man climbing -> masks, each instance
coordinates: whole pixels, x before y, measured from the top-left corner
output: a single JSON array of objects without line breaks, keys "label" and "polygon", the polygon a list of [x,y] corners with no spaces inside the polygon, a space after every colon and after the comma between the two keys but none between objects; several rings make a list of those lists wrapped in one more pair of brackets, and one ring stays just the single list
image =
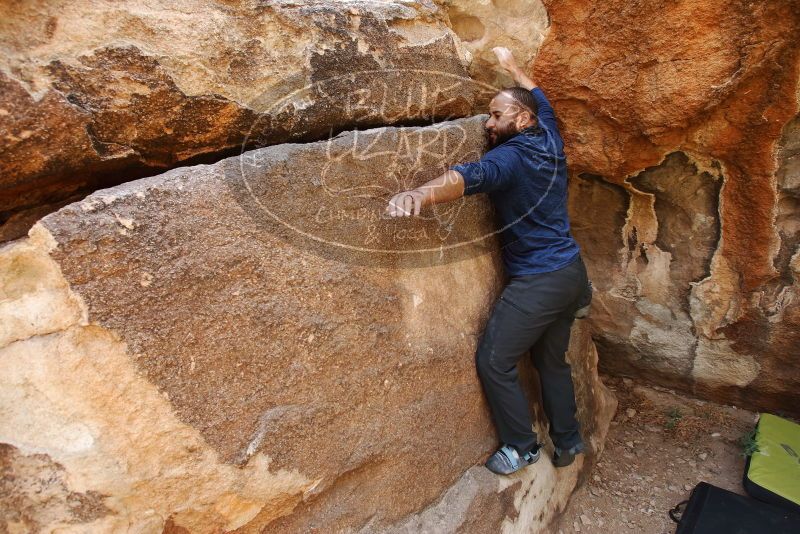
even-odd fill
[{"label": "man climbing", "polygon": [[583,312],[591,299],[591,286],[576,243],[570,233],[567,211],[567,177],[566,160],[553,109],[542,92],[518,66],[508,48],[499,47],[494,50],[501,66],[509,72],[519,86],[501,91],[490,102],[490,116],[485,125],[490,148],[478,162],[456,165],[440,176],[415,189],[399,193],[391,199],[386,211],[392,217],[418,215],[422,207],[455,200],[465,195],[488,193],[494,205],[501,225],[502,254],[509,281],[494,307],[477,350],[476,364],[502,445],[485,463],[494,473],[509,474],[539,460],[541,446],[533,429],[528,402],[519,383],[517,365],[521,357],[530,350],[540,377],[543,407],[550,423],[550,435],[555,447],[554,464],[559,467],[569,465],[584,448],[576,415],[576,406],[570,365],[564,360],[574,317]]}]

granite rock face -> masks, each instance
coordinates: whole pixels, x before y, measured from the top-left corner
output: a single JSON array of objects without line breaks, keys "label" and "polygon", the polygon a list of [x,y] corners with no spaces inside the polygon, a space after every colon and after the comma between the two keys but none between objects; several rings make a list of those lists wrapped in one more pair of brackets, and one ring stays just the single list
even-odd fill
[{"label": "granite rock face", "polygon": [[136,0],[116,2],[82,0],[78,2],[27,2],[23,8],[12,3],[0,4],[0,153],[0,241],[21,237],[37,218],[96,189],[160,172],[170,167],[220,159],[249,147],[326,137],[332,131],[404,123],[424,123],[469,115],[484,89],[467,78],[468,53],[446,23],[446,14],[431,2],[329,2],[188,0],[177,4]]},{"label": "granite rock face", "polygon": [[[597,378],[597,355],[586,323],[576,324],[570,350],[584,434],[593,454],[558,472],[546,459],[514,477],[499,479],[478,465],[495,449],[496,439],[474,368],[474,351],[485,320],[502,282],[487,200],[467,198],[451,212],[429,212],[421,219],[384,221],[376,236],[370,228],[385,206],[384,194],[360,186],[396,187],[398,180],[422,183],[448,165],[483,150],[482,116],[420,128],[387,128],[345,133],[323,142],[262,148],[212,165],[183,168],[97,192],[42,219],[27,237],[0,248],[3,324],[26,324],[4,334],[0,356],[2,512],[6,530],[61,529],[66,532],[115,532],[124,527],[141,532],[370,532],[435,530],[441,532],[544,532],[601,450],[616,401]],[[532,369],[525,368],[525,384],[536,383]],[[547,434],[539,412],[537,424],[544,440]]]}]

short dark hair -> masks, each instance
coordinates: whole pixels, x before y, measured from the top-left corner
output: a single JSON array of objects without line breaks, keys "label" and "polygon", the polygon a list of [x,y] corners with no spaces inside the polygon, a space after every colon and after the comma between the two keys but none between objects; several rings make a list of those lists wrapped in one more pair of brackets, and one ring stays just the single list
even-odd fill
[{"label": "short dark hair", "polygon": [[515,87],[504,89],[499,93],[505,93],[509,96],[525,109],[529,111],[534,119],[536,119],[538,115],[538,106],[531,92],[523,87],[515,86]]}]

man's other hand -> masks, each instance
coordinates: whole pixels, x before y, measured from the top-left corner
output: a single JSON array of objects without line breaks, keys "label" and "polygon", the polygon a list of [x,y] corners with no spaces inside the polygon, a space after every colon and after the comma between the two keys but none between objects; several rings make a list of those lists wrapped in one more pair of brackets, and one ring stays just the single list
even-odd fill
[{"label": "man's other hand", "polygon": [[394,195],[386,208],[385,213],[392,217],[415,216],[420,214],[421,209],[425,193],[417,190],[409,190]]},{"label": "man's other hand", "polygon": [[463,196],[465,189],[464,179],[458,171],[449,170],[441,175],[412,190],[403,191],[393,196],[385,210],[385,214],[394,217],[418,216],[423,206],[453,201]]}]

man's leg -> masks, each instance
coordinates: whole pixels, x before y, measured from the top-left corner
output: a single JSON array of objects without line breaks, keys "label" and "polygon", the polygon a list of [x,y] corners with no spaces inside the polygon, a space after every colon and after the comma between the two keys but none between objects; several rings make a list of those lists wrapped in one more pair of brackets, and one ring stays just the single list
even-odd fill
[{"label": "man's leg", "polygon": [[555,446],[563,450],[567,450],[581,443],[580,428],[576,416],[577,410],[570,365],[566,361],[565,354],[569,344],[570,332],[574,319],[571,311],[560,317],[546,329],[532,349],[533,362],[539,373],[544,411],[550,423],[550,436]]},{"label": "man's leg", "polygon": [[574,301],[579,290],[577,283],[579,279],[574,266],[551,273],[513,278],[495,305],[476,354],[476,364],[494,419],[501,442],[511,445],[522,455],[536,446],[536,434],[532,431],[531,417],[528,402],[519,384],[517,362],[539,339],[552,323],[564,314],[565,308]]},{"label": "man's leg", "polygon": [[535,342],[544,330],[547,325],[532,326],[530,318],[501,298],[496,303],[485,330],[476,355],[476,364],[501,443],[512,445],[522,455],[534,448],[538,439],[532,428],[531,417],[527,399],[519,383],[517,364],[519,360]]}]

